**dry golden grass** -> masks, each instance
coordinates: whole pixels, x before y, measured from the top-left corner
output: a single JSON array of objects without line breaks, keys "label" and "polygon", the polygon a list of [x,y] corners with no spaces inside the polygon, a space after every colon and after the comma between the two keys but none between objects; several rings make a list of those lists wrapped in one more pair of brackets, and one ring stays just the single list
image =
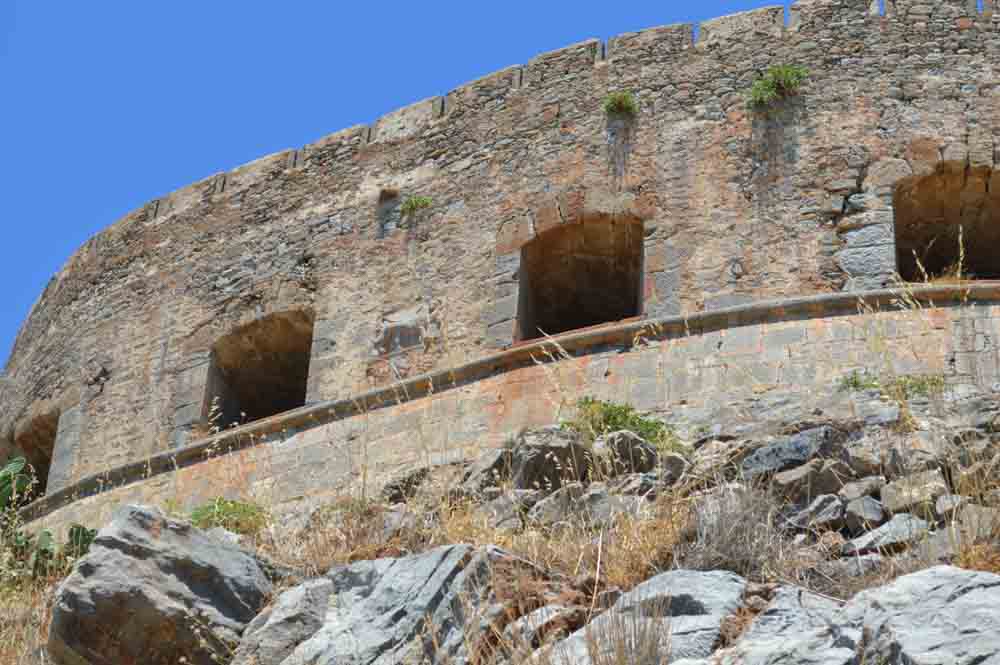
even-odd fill
[{"label": "dry golden grass", "polygon": [[955,563],[960,567],[970,570],[1000,574],[1000,546],[995,542],[971,544],[963,547],[959,550]]},{"label": "dry golden grass", "polygon": [[19,585],[0,590],[0,663],[29,663],[34,652],[44,645],[47,639],[51,608],[55,588],[59,580],[53,579],[45,581]]},{"label": "dry golden grass", "polygon": [[558,528],[530,527],[517,531],[494,528],[487,515],[470,502],[450,503],[440,498],[438,502],[412,505],[407,509],[417,522],[387,536],[383,533],[383,515],[389,510],[386,506],[354,499],[342,499],[316,513],[310,526],[299,542],[282,536],[262,539],[259,545],[262,552],[278,561],[312,574],[321,574],[333,566],[355,561],[417,553],[437,546],[459,543],[481,546],[496,545],[546,570],[570,579],[586,576],[593,580],[591,587],[629,589],[653,575],[668,569],[673,561],[673,551],[687,523],[689,513],[688,502],[666,497],[648,505],[647,513],[641,516],[622,515],[609,526],[599,529],[582,524],[569,524]]},{"label": "dry golden grass", "polygon": [[595,588],[617,587],[628,590],[652,576],[669,568],[673,561],[673,552],[688,522],[689,506],[687,501],[665,496],[650,504],[647,514],[639,516],[622,515],[606,528],[594,529],[582,524],[571,524],[557,528],[529,527],[520,531],[497,530],[490,525],[485,515],[468,503],[448,509],[436,531],[434,545],[459,542],[481,545],[497,545],[545,569],[572,579],[584,576],[591,578]]}]

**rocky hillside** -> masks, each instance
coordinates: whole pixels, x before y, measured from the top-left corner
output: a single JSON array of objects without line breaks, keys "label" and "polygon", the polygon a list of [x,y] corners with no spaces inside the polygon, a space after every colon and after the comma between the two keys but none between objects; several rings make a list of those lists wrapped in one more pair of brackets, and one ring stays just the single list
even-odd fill
[{"label": "rocky hillside", "polygon": [[423,467],[387,487],[377,500],[339,498],[267,520],[261,528],[241,535],[219,528],[205,531],[151,506],[124,506],[54,593],[46,646],[34,660],[62,665],[188,664],[279,665],[441,663],[459,665],[576,664],[1000,663],[1000,490],[999,403],[990,395],[936,398],[914,388],[895,401],[872,387],[856,385],[854,416],[832,418],[822,413],[762,429],[720,425],[687,445],[662,428],[610,431],[578,426],[536,429],[471,463]]}]

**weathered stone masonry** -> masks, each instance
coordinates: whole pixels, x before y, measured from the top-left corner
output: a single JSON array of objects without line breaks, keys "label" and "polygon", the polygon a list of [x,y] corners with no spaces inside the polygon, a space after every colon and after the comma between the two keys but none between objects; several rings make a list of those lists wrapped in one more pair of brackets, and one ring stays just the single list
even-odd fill
[{"label": "weathered stone masonry", "polygon": [[[294,404],[344,399],[430,371],[459,366],[534,337],[560,293],[535,287],[561,283],[568,302],[602,299],[597,287],[570,292],[573,284],[602,284],[602,275],[637,295],[572,321],[570,327],[623,318],[686,315],[761,300],[883,287],[916,251],[942,271],[955,256],[956,224],[961,223],[977,276],[996,277],[988,251],[1000,187],[991,187],[1000,119],[996,67],[1000,46],[995,0],[981,13],[967,0],[889,1],[882,17],[868,0],[808,0],[793,5],[788,26],[778,6],[703,23],[696,44],[689,24],[577,43],[390,114],[368,127],[355,127],[194,184],[136,210],[85,244],[47,287],[20,332],[0,388],[0,440],[8,453],[22,447],[47,472],[49,493],[97,473],[190,444],[210,431],[214,400],[229,420],[252,404],[248,419]],[[748,113],[742,94],[769,64],[804,64],[812,73],[802,93],[766,113]],[[290,401],[264,403],[230,386],[242,376],[265,382],[288,373],[278,360],[291,350],[301,359],[291,365],[305,383],[280,387]],[[634,123],[606,117],[601,104],[608,91],[633,90],[641,108]],[[542,245],[561,248],[563,271],[531,256]],[[404,216],[402,203],[412,196],[428,196],[431,206]],[[302,331],[311,328],[308,358],[303,362]],[[597,277],[575,281],[580,270]]]}]

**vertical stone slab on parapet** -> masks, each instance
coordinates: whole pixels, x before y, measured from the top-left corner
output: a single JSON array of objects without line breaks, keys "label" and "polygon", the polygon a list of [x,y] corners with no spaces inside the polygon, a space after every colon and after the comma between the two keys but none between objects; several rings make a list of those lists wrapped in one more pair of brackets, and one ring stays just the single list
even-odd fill
[{"label": "vertical stone slab on parapet", "polygon": [[885,0],[886,15],[892,18],[908,21],[914,23],[924,23],[930,21],[964,18],[970,18],[978,16],[977,0]]},{"label": "vertical stone slab on parapet", "polygon": [[676,62],[677,55],[691,48],[694,42],[693,24],[676,24],[652,28],[638,32],[625,33],[611,38],[608,43],[608,63],[612,72],[625,81],[643,78],[644,69]]},{"label": "vertical stone slab on parapet", "polygon": [[524,87],[540,87],[558,81],[568,79],[592,70],[601,52],[601,42],[596,39],[590,39],[564,48],[542,54],[532,59],[525,68],[524,75]]},{"label": "vertical stone slab on parapet", "polygon": [[306,395],[306,403],[310,404],[326,399],[335,399],[336,395],[323,395],[323,387],[343,361],[338,352],[338,343],[345,330],[346,321],[342,316],[337,318],[319,319],[315,321],[314,326]]},{"label": "vertical stone slab on parapet", "polygon": [[369,142],[374,144],[391,142],[404,140],[420,134],[440,113],[441,105],[441,98],[435,97],[418,102],[385,115],[374,124]]},{"label": "vertical stone slab on parapet", "polygon": [[877,16],[879,12],[878,0],[829,0],[797,0],[790,8],[789,31],[805,33],[816,33],[829,32],[832,26],[845,26],[863,22],[868,16]]},{"label": "vertical stone slab on parapet", "polygon": [[58,424],[57,434],[47,480],[46,493],[50,494],[67,486],[73,481],[72,473],[80,452],[80,443],[83,419],[82,409],[78,406],[66,410],[61,413]]},{"label": "vertical stone slab on parapet", "polygon": [[206,412],[206,397],[210,382],[211,354],[207,351],[192,354],[183,362],[178,370],[172,405],[172,428],[171,445],[176,448],[191,442],[194,438],[197,429],[205,424]]},{"label": "vertical stone slab on parapet", "polygon": [[209,199],[218,191],[220,178],[225,178],[224,174],[219,173],[187,186],[173,192],[160,199],[156,217],[156,224],[162,224],[170,217],[182,214],[191,208]]},{"label": "vertical stone slab on parapet", "polygon": [[362,125],[357,125],[324,137],[303,147],[299,152],[297,164],[300,168],[315,169],[333,168],[339,164],[345,163],[365,145],[369,131],[369,127]]},{"label": "vertical stone slab on parapet", "polygon": [[523,74],[521,66],[514,66],[488,75],[458,87],[449,93],[445,105],[446,112],[450,115],[454,113],[460,113],[466,110],[477,111],[491,108],[493,104],[505,98],[519,88]]},{"label": "vertical stone slab on parapet", "polygon": [[681,302],[680,297],[682,281],[681,276],[682,263],[680,253],[667,241],[653,236],[644,240],[643,301],[643,313],[646,318],[657,318],[681,315]]},{"label": "vertical stone slab on parapet", "polygon": [[721,48],[733,43],[754,43],[779,39],[784,35],[784,6],[772,6],[759,9],[721,17],[701,23],[697,44],[698,48]]},{"label": "vertical stone slab on parapet", "polygon": [[238,167],[226,175],[225,188],[226,193],[249,188],[264,181],[278,173],[287,169],[290,157],[296,151],[286,150],[271,154]]},{"label": "vertical stone slab on parapet", "polygon": [[484,309],[483,318],[486,330],[485,335],[486,344],[489,349],[498,350],[508,347],[515,341],[521,291],[521,252],[517,250],[506,254],[497,255],[496,266],[492,280],[494,284],[493,296]]}]

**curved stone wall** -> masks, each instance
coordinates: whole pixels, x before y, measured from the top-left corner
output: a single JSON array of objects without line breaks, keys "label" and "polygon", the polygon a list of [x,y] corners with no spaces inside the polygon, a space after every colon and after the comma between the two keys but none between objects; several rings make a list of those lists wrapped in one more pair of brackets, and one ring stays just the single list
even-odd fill
[{"label": "curved stone wall", "polygon": [[629,402],[672,423],[686,439],[724,422],[727,433],[819,417],[861,420],[873,415],[839,388],[842,378],[858,370],[884,377],[927,375],[944,377],[950,399],[969,392],[1000,390],[1000,285],[985,284],[966,287],[926,287],[907,293],[895,291],[804,298],[731,308],[710,313],[612,326],[525,345],[461,366],[424,376],[352,399],[318,404],[216,435],[196,444],[95,475],[29,506],[22,515],[37,528],[62,529],[74,522],[100,525],[121,502],[170,503],[185,510],[220,495],[257,500],[279,511],[348,491],[373,495],[383,484],[420,466],[465,460],[490,447],[496,447],[524,427],[548,425],[569,414],[576,400],[584,396]]},{"label": "curved stone wall", "polygon": [[[787,27],[780,6],[703,23],[696,42],[691,25],[669,26],[571,45],[387,115],[367,127],[355,127],[207,179],[149,203],[87,242],[52,280],[21,330],[0,385],[0,443],[8,453],[23,447],[47,470],[49,494],[102,472],[181,449],[205,435],[221,370],[212,357],[219,340],[277,313],[306,312],[313,334],[304,402],[321,405],[487,357],[517,344],[522,278],[521,248],[553,228],[579,225],[582,238],[591,225],[627,220],[642,223],[641,317],[687,316],[754,301],[883,287],[896,267],[892,206],[895,183],[939,169],[992,167],[999,122],[995,66],[1000,40],[991,2],[983,15],[967,0],[888,1],[887,15],[872,14],[870,0],[804,0],[793,6]],[[801,63],[812,72],[801,93],[765,112],[748,112],[742,94],[769,64]],[[634,121],[606,117],[601,104],[609,91],[633,90],[641,109]],[[470,388],[487,409],[497,409],[488,392],[541,370],[525,368]],[[670,401],[698,399],[696,387],[671,378]],[[703,369],[699,386],[723,388],[718,369]],[[807,358],[782,371],[815,373]],[[428,204],[403,214],[413,196]]]}]

